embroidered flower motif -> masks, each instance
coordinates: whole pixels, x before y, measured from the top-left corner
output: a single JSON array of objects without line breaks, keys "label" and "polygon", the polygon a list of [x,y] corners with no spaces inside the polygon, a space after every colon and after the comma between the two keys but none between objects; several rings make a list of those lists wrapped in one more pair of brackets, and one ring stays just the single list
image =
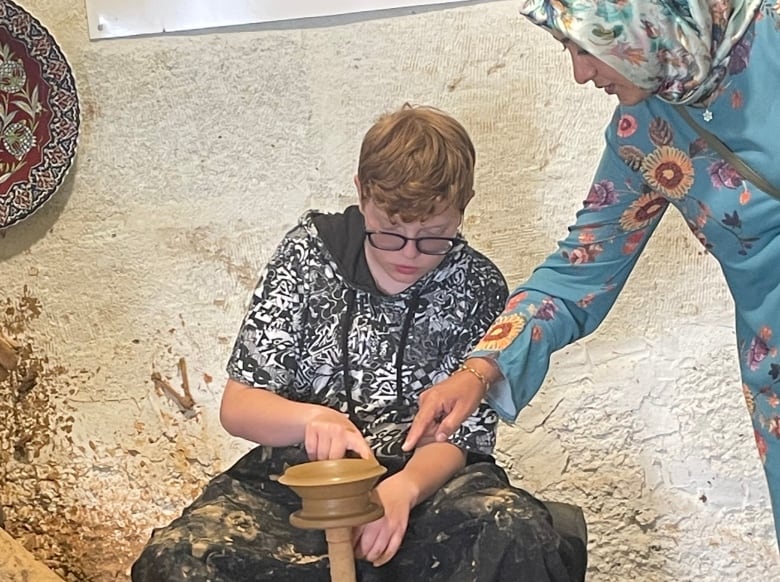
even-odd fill
[{"label": "embroidered flower motif", "polygon": [[768,451],[768,446],[766,441],[762,435],[756,430],[754,430],[754,435],[756,442],[758,450],[762,463],[766,463],[766,455]]},{"label": "embroidered flower motif", "polygon": [[0,63],[0,91],[7,93],[19,93],[24,87],[27,80],[27,74],[21,60],[11,60],[9,51],[4,51],[4,58]]},{"label": "embroidered flower motif", "polygon": [[[780,417],[774,415],[769,421],[768,429],[770,434],[776,438],[780,438]],[[763,456],[762,459],[763,461]]]},{"label": "embroidered flower motif", "polygon": [[593,293],[589,293],[578,301],[577,304],[580,308],[587,308],[592,302],[595,298],[597,296]]},{"label": "embroidered flower motif", "polygon": [[641,196],[626,209],[621,216],[620,221],[621,228],[626,231],[632,231],[641,229],[645,227],[667,207],[668,201],[664,198],[654,193],[649,193]]},{"label": "embroidered flower motif", "polygon": [[537,342],[541,341],[541,340],[543,336],[543,331],[541,327],[537,325],[532,328],[532,341]]},{"label": "embroidered flower motif", "polygon": [[614,187],[614,183],[607,180],[603,180],[593,184],[584,203],[584,207],[596,210],[598,210],[616,203],[618,201],[618,197]]},{"label": "embroidered flower motif", "polygon": [[743,383],[742,387],[743,395],[745,399],[748,410],[751,416],[752,416],[756,409],[755,400],[752,393],[747,385]]},{"label": "embroidered flower motif", "polygon": [[568,253],[569,252],[563,253],[564,258],[568,260],[570,264],[582,264],[591,262],[587,249],[584,247],[579,247]]},{"label": "embroidered flower motif", "polygon": [[744,103],[744,98],[742,92],[738,90],[733,90],[735,91],[731,94],[730,101],[731,107],[734,109],[738,109],[742,107]]},{"label": "embroidered flower motif", "polygon": [[618,121],[617,126],[617,135],[621,138],[627,138],[633,135],[636,131],[638,127],[636,119],[632,116],[627,114],[623,114]]},{"label": "embroidered flower motif", "polygon": [[679,199],[685,196],[693,184],[694,178],[693,166],[689,157],[679,149],[669,146],[663,146],[658,148],[645,157],[642,164],[642,173],[647,183],[662,194],[674,199]]},{"label": "embroidered flower motif", "polygon": [[775,363],[771,363],[770,365],[770,369],[768,373],[772,378],[775,384],[778,382],[778,378],[780,378],[780,364]]},{"label": "embroidered flower motif", "polygon": [[552,299],[548,297],[543,300],[541,305],[534,315],[535,319],[545,320],[546,321],[554,319],[558,309]]},{"label": "embroidered flower motif", "polygon": [[747,355],[747,363],[750,369],[754,371],[757,370],[761,362],[769,353],[769,347],[764,339],[759,336],[755,336],[751,342]]},{"label": "embroidered flower motif", "polygon": [[503,349],[509,345],[523,330],[526,324],[526,318],[515,313],[499,316],[476,346],[476,350],[481,350],[494,351]]},{"label": "embroidered flower motif", "polygon": [[510,297],[508,301],[506,302],[505,311],[513,311],[517,306],[520,303],[527,298],[527,291],[523,291],[519,293]]},{"label": "embroidered flower motif", "polygon": [[729,163],[724,160],[717,160],[708,167],[708,171],[712,183],[714,187],[719,189],[725,187],[731,189],[735,189],[742,185],[743,181],[741,176],[737,172]]},{"label": "embroidered flower motif", "polygon": [[22,160],[33,147],[35,147],[37,141],[32,128],[25,122],[16,122],[5,127],[2,137],[2,142],[7,152],[12,155],[18,160]]},{"label": "embroidered flower motif", "polygon": [[645,229],[641,229],[631,233],[627,238],[622,248],[622,252],[625,254],[632,254],[637,248],[643,239],[645,235]]},{"label": "embroidered flower motif", "polygon": [[728,67],[729,74],[733,75],[741,73],[747,68],[753,41],[750,35],[746,35],[731,49]]},{"label": "embroidered flower motif", "polygon": [[740,205],[744,206],[745,205],[749,202],[751,198],[751,194],[749,190],[745,188],[740,195],[739,200]]},{"label": "embroidered flower motif", "polygon": [[572,252],[563,252],[562,256],[568,260],[570,264],[581,264],[593,262],[603,250],[603,246],[596,244],[590,244],[575,248]]}]

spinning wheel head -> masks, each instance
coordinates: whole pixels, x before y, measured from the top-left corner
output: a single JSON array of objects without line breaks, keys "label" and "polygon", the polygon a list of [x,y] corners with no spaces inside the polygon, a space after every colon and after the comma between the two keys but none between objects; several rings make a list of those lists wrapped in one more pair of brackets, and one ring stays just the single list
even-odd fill
[{"label": "spinning wheel head", "polygon": [[370,492],[381,475],[386,472],[386,468],[377,464],[375,460],[346,458],[337,460],[315,461],[289,467],[280,478],[279,482],[290,487],[302,500],[302,508],[291,515],[290,520],[291,524],[297,527],[311,529],[325,529],[354,526],[373,521],[383,515],[383,508],[370,497]]}]

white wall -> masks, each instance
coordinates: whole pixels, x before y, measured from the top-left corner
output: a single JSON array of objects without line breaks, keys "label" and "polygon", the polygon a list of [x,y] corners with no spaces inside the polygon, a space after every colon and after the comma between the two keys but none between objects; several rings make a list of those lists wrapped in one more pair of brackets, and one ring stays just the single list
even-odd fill
[{"label": "white wall", "polygon": [[90,38],[95,39],[192,30],[266,22],[320,17],[401,8],[407,8],[408,13],[420,6],[459,3],[446,0],[264,0],[167,0],[161,3],[150,0],[85,0],[89,26]]},{"label": "white wall", "polygon": [[[362,21],[355,17],[311,22],[304,27],[260,26],[251,30],[89,42],[82,0],[21,0],[57,37],[76,71],[83,111],[83,131],[77,163],[65,187],[36,215],[0,234],[0,323],[30,349],[25,359],[41,366],[38,385],[16,405],[8,381],[0,382],[0,500],[9,533],[69,580],[121,580],[152,527],[171,520],[211,476],[234,461],[248,447],[223,435],[217,415],[226,358],[259,270],[285,230],[305,208],[338,209],[354,199],[351,183],[361,136],[378,114],[407,100],[440,106],[464,121],[478,148],[478,195],[467,213],[467,232],[473,244],[494,258],[514,285],[553,248],[585,194],[613,103],[598,91],[573,84],[564,54],[545,35],[520,19],[513,0]],[[502,426],[499,456],[519,484],[544,497],[579,503],[590,525],[590,581],[772,580],[780,567],[764,482],[738,380],[730,300],[713,259],[703,253],[674,212],[669,212],[606,324],[596,334],[557,355],[545,386],[514,427]],[[150,375],[159,371],[178,389],[177,362],[186,359],[197,415],[186,415],[155,389]],[[14,459],[13,447],[27,436],[28,461]]]}]

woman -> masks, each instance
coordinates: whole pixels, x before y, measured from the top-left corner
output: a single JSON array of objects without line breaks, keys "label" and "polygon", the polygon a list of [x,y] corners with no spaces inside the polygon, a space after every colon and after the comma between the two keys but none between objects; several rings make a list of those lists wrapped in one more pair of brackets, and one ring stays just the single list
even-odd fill
[{"label": "woman", "polygon": [[[447,438],[484,396],[503,417],[510,420],[529,402],[545,378],[551,353],[595,330],[609,311],[664,212],[671,205],[681,212],[694,235],[720,263],[735,302],[737,336],[742,383],[770,490],[778,538],[780,534],[780,357],[777,347],[780,324],[780,201],[769,192],[779,187],[780,109],[774,104],[780,88],[780,3],[775,0],[638,0],[632,1],[526,0],[521,10],[528,19],[549,31],[571,55],[574,78],[580,84],[591,82],[620,101],[606,133],[606,147],[592,185],[567,239],[510,297],[505,308],[465,363],[477,373],[460,371],[421,395],[421,406],[404,446],[411,449],[423,434],[434,434],[439,441]],[[718,153],[720,146],[699,133],[702,125],[740,158]]]}]

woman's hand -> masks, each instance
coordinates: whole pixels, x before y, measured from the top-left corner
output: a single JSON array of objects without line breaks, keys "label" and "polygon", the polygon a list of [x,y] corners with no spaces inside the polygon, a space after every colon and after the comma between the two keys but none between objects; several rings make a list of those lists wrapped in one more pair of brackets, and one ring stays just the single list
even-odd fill
[{"label": "woman's hand", "polygon": [[417,494],[415,485],[404,476],[403,472],[399,472],[378,484],[374,491],[384,508],[384,516],[379,519],[355,528],[354,547],[355,558],[368,560],[376,567],[383,565],[393,558],[401,544],[407,529],[410,511],[414,505]]},{"label": "woman's hand", "polygon": [[327,460],[344,458],[348,450],[353,451],[367,460],[374,457],[368,443],[358,429],[345,414],[329,409],[324,408],[322,412],[312,417],[305,425],[304,442],[307,453],[310,460]]},{"label": "woman's hand", "polygon": [[[424,439],[432,439],[438,442],[445,442],[478,407],[486,392],[485,385],[476,375],[467,371],[459,370],[445,380],[424,391],[419,398],[419,410],[414,418],[405,441],[402,446],[404,451],[410,451]],[[491,383],[501,376],[495,363],[482,359],[472,359],[467,362]]]}]

